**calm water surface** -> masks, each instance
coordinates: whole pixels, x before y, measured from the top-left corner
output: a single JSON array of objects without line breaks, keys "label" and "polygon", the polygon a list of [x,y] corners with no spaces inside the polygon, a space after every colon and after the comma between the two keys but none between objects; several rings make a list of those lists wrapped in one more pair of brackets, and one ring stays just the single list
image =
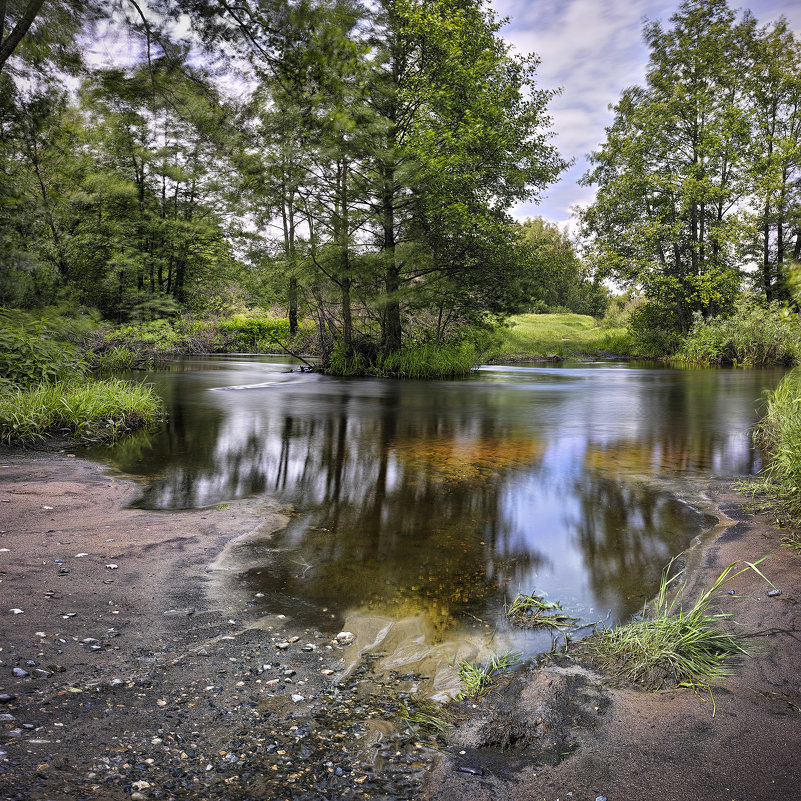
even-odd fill
[{"label": "calm water surface", "polygon": [[783,371],[688,371],[606,363],[554,367],[488,366],[468,380],[447,382],[397,382],[386,380],[344,380],[296,372],[280,359],[231,357],[184,362],[146,377],[166,400],[170,420],[159,430],[89,454],[145,481],[138,505],[158,509],[196,508],[250,496],[277,498],[298,510],[287,528],[266,545],[255,545],[243,577],[249,589],[264,593],[265,611],[283,613],[320,627],[333,613],[343,622],[357,615],[423,619],[434,641],[496,630],[516,648],[532,652],[544,647],[543,635],[513,632],[503,623],[503,603],[519,590],[556,599],[583,621],[618,620],[634,613],[654,591],[662,567],[710,523],[666,488],[696,477],[748,475],[760,467],[748,437],[762,391],[776,385]]}]

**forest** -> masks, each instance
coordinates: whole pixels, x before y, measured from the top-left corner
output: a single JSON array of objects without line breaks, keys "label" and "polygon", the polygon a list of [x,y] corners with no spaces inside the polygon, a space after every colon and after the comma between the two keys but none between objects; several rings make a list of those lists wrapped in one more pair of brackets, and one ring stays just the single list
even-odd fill
[{"label": "forest", "polygon": [[[3,2],[0,17],[0,296],[7,354],[13,350],[11,328],[34,330],[37,310],[48,308],[84,317],[107,333],[85,338],[97,357],[131,342],[181,351],[286,349],[309,354],[334,373],[399,374],[400,354],[448,361],[445,371],[458,372],[492,350],[491,339],[511,314],[569,312],[615,319],[626,331],[614,351],[647,356],[681,355],[705,362],[737,361],[738,320],[766,320],[790,342],[773,360],[796,361],[796,265],[801,255],[801,47],[785,19],[764,26],[749,12],[737,13],[723,0],[686,0],[667,23],[647,22],[642,33],[651,53],[644,84],[625,89],[584,181],[597,192],[574,237],[542,218],[517,220],[513,208],[540,196],[568,166],[553,144],[548,105],[555,92],[537,87],[537,56],[517,54],[501,37],[502,21],[480,0],[256,0],[235,4],[210,0],[87,2]],[[101,35],[120,56],[114,65],[96,63],[89,44]]]}]

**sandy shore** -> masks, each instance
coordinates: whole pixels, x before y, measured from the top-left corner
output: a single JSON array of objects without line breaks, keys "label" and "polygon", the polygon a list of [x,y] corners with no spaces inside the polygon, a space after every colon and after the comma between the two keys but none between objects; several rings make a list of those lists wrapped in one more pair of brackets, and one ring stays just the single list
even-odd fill
[{"label": "sandy shore", "polygon": [[694,589],[710,585],[728,562],[771,554],[763,569],[783,594],[768,598],[768,586],[753,573],[738,578],[724,604],[757,651],[714,690],[715,704],[686,690],[655,694],[614,687],[568,658],[544,668],[520,670],[504,690],[482,698],[450,739],[451,756],[436,759],[407,732],[394,729],[400,688],[367,680],[369,660],[341,680],[352,647],[336,640],[338,620],[326,631],[306,630],[279,616],[265,618],[258,599],[249,597],[226,566],[228,554],[253,539],[268,539],[286,522],[285,511],[257,500],[232,503],[226,508],[164,513],[125,508],[137,487],[130,481],[109,477],[101,467],[65,454],[5,451],[0,460],[0,799],[328,799],[369,798],[484,799],[654,801],[790,801],[801,797],[801,559],[780,544],[780,532],[745,511],[742,497],[720,489],[710,493],[704,510],[715,513],[722,523],[687,555],[687,569]]}]

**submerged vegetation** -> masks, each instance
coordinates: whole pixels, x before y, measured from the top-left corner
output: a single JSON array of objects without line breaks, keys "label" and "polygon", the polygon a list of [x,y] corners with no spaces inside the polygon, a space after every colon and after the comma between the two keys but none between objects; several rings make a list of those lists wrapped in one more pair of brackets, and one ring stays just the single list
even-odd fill
[{"label": "submerged vegetation", "polygon": [[539,627],[547,627],[561,631],[574,624],[577,618],[568,615],[561,611],[561,605],[557,602],[547,601],[540,596],[518,593],[509,605],[505,605],[505,616],[515,625],[532,628]]},{"label": "submerged vegetation", "polygon": [[652,608],[645,610],[643,617],[628,624],[594,634],[584,642],[582,649],[595,664],[616,676],[651,689],[680,686],[708,690],[710,681],[728,674],[728,661],[736,655],[749,653],[742,638],[721,628],[721,624],[730,615],[712,610],[717,592],[726,584],[750,569],[765,578],[758,568],[760,561],[737,570],[737,562],[728,565],[710,588],[704,590],[692,606],[685,608],[682,596],[683,587],[671,592],[671,586],[681,574],[670,575],[673,562],[663,572],[659,593]]},{"label": "submerged vegetation", "polygon": [[459,677],[462,689],[456,698],[457,701],[465,698],[479,696],[485,693],[495,684],[497,675],[515,665],[521,663],[520,654],[508,652],[500,655],[490,653],[489,660],[486,664],[476,664],[462,660],[459,664]]}]

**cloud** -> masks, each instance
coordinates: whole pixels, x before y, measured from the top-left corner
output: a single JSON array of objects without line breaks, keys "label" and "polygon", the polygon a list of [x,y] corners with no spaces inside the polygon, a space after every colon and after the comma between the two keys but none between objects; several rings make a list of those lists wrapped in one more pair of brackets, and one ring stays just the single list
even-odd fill
[{"label": "cloud", "polygon": [[[626,87],[644,83],[649,51],[642,41],[642,27],[645,19],[667,22],[679,3],[662,0],[524,0],[492,0],[492,5],[499,16],[510,20],[501,33],[521,54],[534,53],[542,60],[537,72],[537,85],[541,88],[563,90],[550,104],[555,143],[564,157],[575,160],[575,165],[564,174],[560,183],[546,192],[540,205],[523,204],[514,212],[521,217],[539,215],[561,224],[569,220],[571,206],[592,200],[592,190],[578,185],[577,181],[587,169],[586,155],[601,145],[612,118],[609,105],[616,102]],[[754,0],[749,6],[762,25],[783,14],[797,33],[801,33],[801,5],[795,0]]]}]

